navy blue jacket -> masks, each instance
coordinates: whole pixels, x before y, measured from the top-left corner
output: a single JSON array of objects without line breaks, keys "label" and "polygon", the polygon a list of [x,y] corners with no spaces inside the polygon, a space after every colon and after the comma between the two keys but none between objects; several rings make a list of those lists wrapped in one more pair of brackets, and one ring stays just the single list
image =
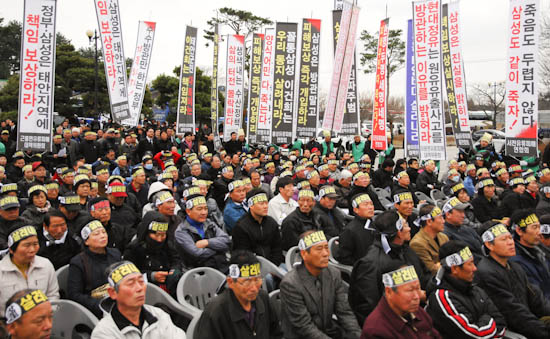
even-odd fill
[{"label": "navy blue jacket", "polygon": [[521,265],[527,276],[528,281],[532,284],[540,288],[547,300],[550,300],[550,263],[549,259],[539,247],[528,248],[520,244],[518,239],[516,242],[516,256],[512,257],[510,260]]}]

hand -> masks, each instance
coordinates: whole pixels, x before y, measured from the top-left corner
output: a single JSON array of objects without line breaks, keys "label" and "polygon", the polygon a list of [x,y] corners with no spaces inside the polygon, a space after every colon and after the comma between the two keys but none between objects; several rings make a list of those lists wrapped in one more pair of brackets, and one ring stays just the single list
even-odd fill
[{"label": "hand", "polygon": [[208,241],[207,239],[204,239],[197,241],[195,245],[199,248],[206,248],[208,245]]},{"label": "hand", "polygon": [[434,265],[436,270],[439,270],[441,266],[441,263],[439,262]]},{"label": "hand", "polygon": [[424,204],[428,201],[424,200],[420,200],[418,204],[421,205],[419,204]]},{"label": "hand", "polygon": [[58,158],[58,155],[56,154],[54,154],[53,158],[54,156],[54,159]]},{"label": "hand", "polygon": [[506,226],[510,226],[510,221],[511,221],[509,217],[506,217],[501,220],[503,224],[508,225]]},{"label": "hand", "polygon": [[161,283],[165,283],[167,275],[169,274],[168,272],[158,271],[153,273],[153,277],[155,281]]}]

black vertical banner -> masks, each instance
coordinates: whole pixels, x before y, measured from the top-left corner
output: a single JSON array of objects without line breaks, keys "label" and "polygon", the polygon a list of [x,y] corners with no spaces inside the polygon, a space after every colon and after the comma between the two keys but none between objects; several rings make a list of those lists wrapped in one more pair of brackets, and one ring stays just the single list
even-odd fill
[{"label": "black vertical banner", "polygon": [[298,138],[306,138],[315,137],[316,133],[318,117],[319,60],[320,52],[320,32],[321,20],[315,19],[303,19],[303,24],[301,40],[300,73],[299,72],[297,119],[297,123],[296,134]]},{"label": "black vertical banner", "polygon": [[248,137],[249,143],[257,143],[257,124],[260,101],[261,80],[262,70],[262,56],[264,40],[264,34],[253,33],[252,50],[250,65],[249,104],[249,117],[247,127],[248,125]]},{"label": "black vertical banner", "polygon": [[297,23],[276,23],[275,48],[275,58],[273,92],[272,142],[278,144],[288,144],[292,142],[293,121],[294,107],[296,64],[297,32]]},{"label": "black vertical banner", "polygon": [[[355,49],[354,52],[352,68],[349,80],[348,90],[342,131],[338,134],[352,136],[360,133],[360,128],[359,109],[357,92],[356,61]],[[342,12],[341,10],[335,10],[333,13],[333,50],[335,50],[337,45],[340,28],[340,24]]]},{"label": "black vertical banner", "polygon": [[185,36],[184,53],[183,60],[180,71],[179,95],[177,115],[177,134],[183,134],[186,132],[190,132],[194,133],[195,129],[195,112],[194,108],[195,90],[195,61],[197,37],[197,28],[189,26],[187,26]]}]

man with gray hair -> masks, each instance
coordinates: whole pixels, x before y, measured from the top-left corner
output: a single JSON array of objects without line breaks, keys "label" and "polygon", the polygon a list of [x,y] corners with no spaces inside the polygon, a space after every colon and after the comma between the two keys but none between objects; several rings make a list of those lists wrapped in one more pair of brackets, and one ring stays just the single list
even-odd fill
[{"label": "man with gray hair", "polygon": [[95,339],[108,338],[186,338],[184,331],[173,324],[170,315],[159,308],[145,304],[147,285],[142,274],[134,264],[128,261],[122,261],[110,265],[106,271],[109,285],[107,289],[109,297],[103,300],[101,304],[105,314],[93,331],[91,338]]}]

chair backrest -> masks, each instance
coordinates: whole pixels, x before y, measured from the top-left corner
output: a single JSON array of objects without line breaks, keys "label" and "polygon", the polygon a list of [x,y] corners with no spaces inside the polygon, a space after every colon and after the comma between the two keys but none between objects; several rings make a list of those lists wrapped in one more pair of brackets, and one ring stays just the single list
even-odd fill
[{"label": "chair backrest", "polygon": [[277,315],[277,319],[281,319],[281,303],[280,290],[278,289],[269,293],[270,302],[274,309]]},{"label": "chair backrest", "polygon": [[430,192],[430,196],[433,201],[442,200],[442,199],[444,200],[448,198],[446,196],[441,190],[437,189],[432,189]]},{"label": "chair backrest", "polygon": [[216,292],[226,278],[222,273],[212,268],[206,267],[200,267],[189,270],[183,275],[178,283],[177,290],[177,298],[179,303],[183,305],[188,305],[202,311],[209,301],[216,296]]},{"label": "chair backrest", "polygon": [[196,314],[191,321],[186,331],[186,338],[189,339],[194,339],[195,334],[194,333],[199,320],[202,313],[202,311],[200,311],[197,316]]},{"label": "chair backrest", "polygon": [[433,200],[424,193],[420,191],[415,191],[417,192],[414,192],[416,196],[419,200],[425,200],[430,203],[433,204],[434,204],[434,200]]},{"label": "chair backrest", "polygon": [[285,259],[285,264],[288,271],[289,271],[293,268],[295,264],[301,263],[302,259],[300,255],[300,251],[297,245],[289,249],[286,254]]},{"label": "chair backrest", "polygon": [[339,237],[334,237],[329,240],[328,244],[330,252],[329,258],[330,262],[337,264],[339,262],[335,259],[338,254],[339,248]]},{"label": "chair backrest", "polygon": [[178,303],[175,299],[162,289],[156,285],[148,282],[147,287],[145,304],[153,306],[163,305],[169,309],[170,311],[180,315],[187,319],[191,319],[199,313],[198,311],[193,308]]},{"label": "chair backrest", "polygon": [[91,312],[83,306],[71,300],[60,299],[60,300],[51,300],[52,307],[54,311],[51,338],[82,338],[86,337],[86,333],[78,333],[75,328],[78,326],[80,331],[83,325],[88,328],[91,332],[98,323],[97,317]]},{"label": "chair backrest", "polygon": [[67,293],[68,282],[69,268],[69,264],[63,266],[56,270],[56,276],[58,281],[59,289],[60,294],[62,298],[67,298],[68,294]]},{"label": "chair backrest", "polygon": [[391,197],[390,193],[386,189],[378,187],[375,187],[374,189],[376,193],[379,198],[384,197],[391,198]]},{"label": "chair backrest", "polygon": [[265,275],[270,274],[279,278],[282,279],[286,273],[286,272],[267,259],[261,256],[258,255],[256,256],[260,263],[261,267],[261,273],[262,277],[265,277]]}]

